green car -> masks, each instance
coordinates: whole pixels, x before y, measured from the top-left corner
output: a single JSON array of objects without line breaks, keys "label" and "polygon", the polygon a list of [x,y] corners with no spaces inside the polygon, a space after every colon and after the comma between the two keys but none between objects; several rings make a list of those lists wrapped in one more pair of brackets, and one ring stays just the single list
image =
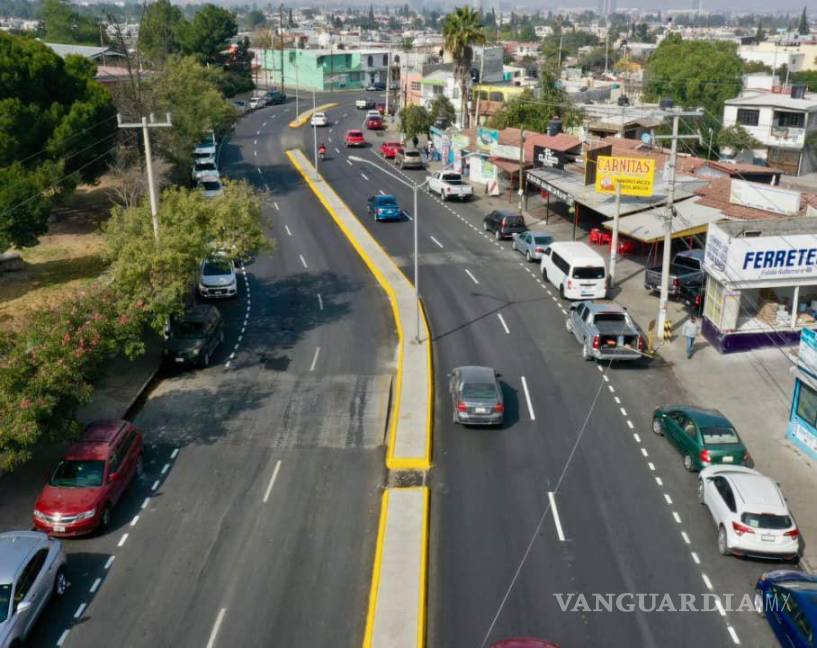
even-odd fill
[{"label": "green car", "polygon": [[653,417],[653,431],[658,435],[665,435],[677,448],[682,453],[684,466],[690,472],[702,469],[714,464],[750,465],[750,456],[730,421],[718,411],[680,405],[668,405],[655,410]]}]

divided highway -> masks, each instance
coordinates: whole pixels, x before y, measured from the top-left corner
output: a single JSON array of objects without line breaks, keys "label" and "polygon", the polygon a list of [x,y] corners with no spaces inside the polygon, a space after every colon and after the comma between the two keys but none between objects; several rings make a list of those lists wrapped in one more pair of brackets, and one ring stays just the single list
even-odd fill
[{"label": "divided highway", "polygon": [[[575,340],[564,330],[565,308],[555,291],[541,282],[535,266],[482,232],[480,219],[473,206],[445,203],[422,193],[419,208],[421,290],[433,334],[436,393],[429,565],[429,646],[474,648],[510,635],[530,635],[550,639],[564,646],[775,646],[764,621],[752,612],[723,613],[713,605],[707,613],[564,612],[560,605],[570,595],[620,594],[671,594],[677,607],[681,595],[715,593],[749,594],[765,564],[718,556],[709,516],[697,503],[694,477],[684,472],[677,454],[650,431],[651,410],[657,405],[685,400],[668,367],[605,366],[581,360]],[[394,173],[402,173],[376,155],[382,135],[366,131],[369,149],[345,149],[342,138],[347,129],[360,128],[363,117],[349,97],[328,113],[332,125],[317,132],[330,151],[319,170],[413,281],[412,222],[378,223],[366,215],[366,197],[381,192],[393,194],[410,214],[411,190],[377,169],[347,159],[350,154],[366,158]],[[469,429],[452,424],[446,372],[464,363],[489,365],[500,371],[506,402],[506,425],[501,430]],[[302,144],[307,153],[312,150],[312,129],[304,129]],[[423,172],[405,172],[403,178],[422,182]]]}]

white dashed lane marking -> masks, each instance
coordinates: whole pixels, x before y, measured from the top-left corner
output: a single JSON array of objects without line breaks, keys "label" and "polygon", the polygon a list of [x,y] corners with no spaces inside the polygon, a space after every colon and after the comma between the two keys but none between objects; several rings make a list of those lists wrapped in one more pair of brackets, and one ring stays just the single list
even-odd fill
[{"label": "white dashed lane marking", "polygon": [[479,282],[470,270],[466,269],[465,268],[465,272],[469,277],[475,284],[479,284]]},{"label": "white dashed lane marking", "polygon": [[292,233],[288,227],[288,225],[285,225],[285,230],[288,236],[293,236]]},{"label": "white dashed lane marking", "polygon": [[306,261],[303,256],[304,255],[299,255],[300,260],[304,268],[308,268],[307,262]]},{"label": "white dashed lane marking", "polygon": [[506,334],[510,334],[509,328],[508,327],[502,315],[503,314],[497,313],[497,316]]},{"label": "white dashed lane marking", "polygon": [[432,235],[430,235],[430,239],[439,247],[442,248],[444,247],[443,244]]}]

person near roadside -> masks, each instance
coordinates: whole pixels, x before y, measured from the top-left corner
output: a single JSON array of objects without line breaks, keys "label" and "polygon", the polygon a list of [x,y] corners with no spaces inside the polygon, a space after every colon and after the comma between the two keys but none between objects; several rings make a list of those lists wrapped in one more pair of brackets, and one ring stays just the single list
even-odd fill
[{"label": "person near roadside", "polygon": [[695,315],[691,314],[688,320],[684,324],[682,328],[682,334],[686,341],[686,350],[687,358],[690,359],[694,352],[694,346],[697,335],[700,333],[700,326]]}]

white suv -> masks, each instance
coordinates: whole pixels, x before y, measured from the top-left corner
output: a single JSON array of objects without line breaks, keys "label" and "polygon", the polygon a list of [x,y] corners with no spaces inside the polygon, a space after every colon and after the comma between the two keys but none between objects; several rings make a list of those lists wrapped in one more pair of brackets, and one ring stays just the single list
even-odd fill
[{"label": "white suv", "polygon": [[708,507],[718,530],[717,540],[719,552],[723,555],[746,555],[797,560],[799,550],[799,531],[789,511],[784,498],[776,482],[753,469],[740,466],[714,465],[703,469],[699,474],[698,491],[699,501]]},{"label": "white suv", "polygon": [[323,127],[328,125],[328,120],[326,114],[322,112],[315,112],[312,117],[310,125],[315,126]]}]

